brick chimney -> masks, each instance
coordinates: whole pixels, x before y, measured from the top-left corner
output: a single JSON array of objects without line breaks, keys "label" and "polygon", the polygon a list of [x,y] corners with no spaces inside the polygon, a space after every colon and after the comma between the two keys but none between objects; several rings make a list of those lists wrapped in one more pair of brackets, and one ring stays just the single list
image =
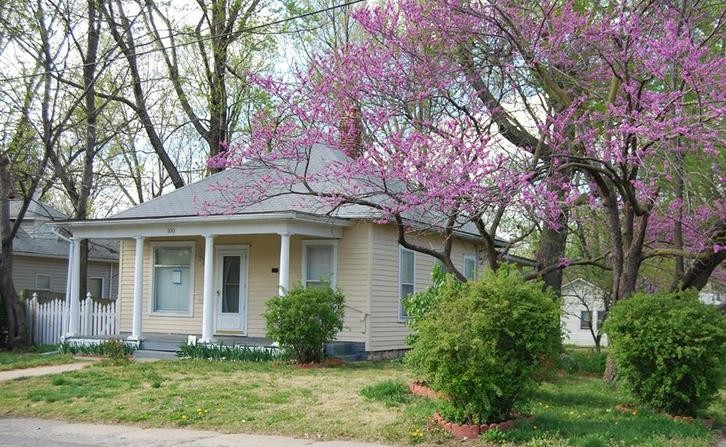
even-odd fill
[{"label": "brick chimney", "polygon": [[362,145],[362,120],[360,107],[356,102],[343,113],[339,124],[340,146],[348,156],[355,159],[362,155],[363,150]]}]

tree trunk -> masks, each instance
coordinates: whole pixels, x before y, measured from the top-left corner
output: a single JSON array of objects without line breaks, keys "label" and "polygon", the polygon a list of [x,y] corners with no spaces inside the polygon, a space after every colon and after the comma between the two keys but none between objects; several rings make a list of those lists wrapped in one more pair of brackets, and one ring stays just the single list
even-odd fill
[{"label": "tree trunk", "polygon": [[[540,245],[535,257],[538,264],[542,268],[559,263],[564,255],[567,236],[567,217],[563,217],[560,229],[553,229],[546,227],[542,230]],[[561,291],[563,273],[563,269],[558,268],[550,271],[542,275],[543,280],[547,286],[554,290],[558,296]]]},{"label": "tree trunk", "polygon": [[28,345],[25,309],[14,286],[12,278],[13,262],[13,237],[10,216],[10,197],[12,193],[12,179],[10,173],[10,161],[5,154],[0,154],[0,295],[5,306],[8,329],[8,345],[14,349]]},{"label": "tree trunk", "polygon": [[612,384],[616,382],[617,378],[617,370],[615,362],[612,354],[608,354],[606,364],[605,370],[603,376],[603,381],[607,384]]}]

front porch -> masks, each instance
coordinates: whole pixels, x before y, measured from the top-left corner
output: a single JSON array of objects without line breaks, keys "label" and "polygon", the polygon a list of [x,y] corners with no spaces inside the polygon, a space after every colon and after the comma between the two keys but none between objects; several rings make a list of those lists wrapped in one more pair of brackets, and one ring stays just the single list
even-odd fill
[{"label": "front porch", "polygon": [[273,215],[206,216],[125,221],[98,221],[74,222],[69,225],[73,233],[69,268],[71,305],[66,338],[77,338],[81,336],[78,300],[80,271],[80,240],[84,238],[111,238],[121,240],[118,325],[122,336],[139,344],[142,350],[173,351],[192,334],[202,343],[244,344],[251,346],[269,346],[270,341],[265,338],[263,316],[267,299],[286,290],[297,281],[306,284],[329,280],[335,285],[338,241],[342,236],[343,227],[352,225],[347,220],[322,218],[294,213],[277,213]]}]

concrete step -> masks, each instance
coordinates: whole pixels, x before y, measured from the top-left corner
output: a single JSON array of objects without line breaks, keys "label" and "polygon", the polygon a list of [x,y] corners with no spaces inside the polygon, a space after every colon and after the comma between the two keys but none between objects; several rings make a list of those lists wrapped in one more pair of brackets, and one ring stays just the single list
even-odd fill
[{"label": "concrete step", "polygon": [[178,348],[181,343],[178,341],[154,340],[142,340],[141,345],[141,349],[144,350],[156,351],[177,352]]},{"label": "concrete step", "polygon": [[177,359],[176,352],[162,351],[150,350],[142,349],[134,352],[133,357],[136,359],[153,359],[164,360]]}]

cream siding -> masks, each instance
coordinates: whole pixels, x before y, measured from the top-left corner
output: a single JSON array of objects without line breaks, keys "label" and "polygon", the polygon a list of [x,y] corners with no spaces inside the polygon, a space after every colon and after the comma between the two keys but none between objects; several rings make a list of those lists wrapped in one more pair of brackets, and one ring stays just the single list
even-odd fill
[{"label": "cream siding", "polygon": [[[200,238],[184,238],[146,239],[144,245],[144,280],[142,332],[169,334],[201,334],[203,296],[204,240]],[[149,314],[151,299],[152,243],[164,240],[170,241],[195,240],[193,314],[189,317]],[[343,238],[338,242],[337,285],[346,293],[346,303],[344,328],[337,338],[342,341],[365,341],[365,316],[367,308],[368,285],[362,272],[366,272],[368,256],[367,224],[357,224],[344,229]],[[277,293],[279,274],[272,269],[279,269],[280,237],[276,235],[254,235],[250,236],[231,236],[215,237],[215,247],[223,245],[249,245],[247,315],[247,336],[265,337],[264,315],[267,300]],[[126,241],[121,243],[121,274],[120,327],[122,332],[130,332],[131,328],[134,278],[133,264],[135,247],[133,241]],[[290,272],[291,286],[301,283],[302,241],[312,238],[296,235],[291,237],[290,254]]]},{"label": "cream siding", "polygon": [[[379,351],[403,349],[408,348],[405,339],[409,332],[405,322],[399,320],[399,247],[396,230],[393,225],[372,225],[372,253],[370,330],[368,351]],[[424,291],[431,283],[431,273],[434,263],[434,257],[415,252],[415,291]],[[472,256],[478,255],[476,246],[472,243],[456,238],[452,251],[452,260],[458,269],[463,271],[465,255]],[[441,236],[433,234],[429,236],[410,236],[410,240],[418,244],[424,244],[432,248],[441,248]]]}]

